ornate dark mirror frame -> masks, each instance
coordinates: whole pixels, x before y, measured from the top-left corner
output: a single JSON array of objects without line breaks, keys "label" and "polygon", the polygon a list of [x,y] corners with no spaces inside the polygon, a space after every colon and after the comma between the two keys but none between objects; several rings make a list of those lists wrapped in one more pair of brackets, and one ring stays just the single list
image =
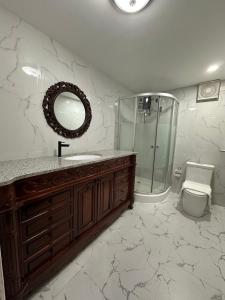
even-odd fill
[{"label": "ornate dark mirror frame", "polygon": [[[90,125],[92,118],[91,106],[85,94],[75,85],[71,83],[65,82],[58,82],[50,87],[47,91],[44,98],[42,106],[46,120],[49,126],[58,134],[66,138],[76,138],[82,136],[86,132]],[[75,94],[81,101],[84,106],[85,110],[85,118],[84,122],[80,127],[75,130],[70,130],[64,127],[59,123],[57,119],[54,111],[54,107],[55,101],[59,94],[64,92],[69,92]]]}]

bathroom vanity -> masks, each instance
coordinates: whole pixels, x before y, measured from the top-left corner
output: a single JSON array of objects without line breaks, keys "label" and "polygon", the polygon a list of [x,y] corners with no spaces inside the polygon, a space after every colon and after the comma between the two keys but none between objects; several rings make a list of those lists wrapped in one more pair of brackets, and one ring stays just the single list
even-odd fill
[{"label": "bathroom vanity", "polygon": [[5,162],[0,163],[1,174],[0,179],[0,237],[6,296],[6,300],[13,300],[22,299],[40,285],[44,283],[59,271],[69,262],[102,231],[120,216],[123,211],[133,207],[133,200],[136,156],[133,152],[113,151],[102,151],[99,159],[95,161],[69,161],[62,158],[44,158]]}]

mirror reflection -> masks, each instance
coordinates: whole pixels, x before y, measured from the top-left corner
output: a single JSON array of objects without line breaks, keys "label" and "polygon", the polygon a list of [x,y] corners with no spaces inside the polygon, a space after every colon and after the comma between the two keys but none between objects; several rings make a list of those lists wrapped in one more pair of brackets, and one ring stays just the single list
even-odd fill
[{"label": "mirror reflection", "polygon": [[72,93],[68,92],[64,92],[60,94],[59,94],[55,101],[54,106],[54,112],[57,119],[60,124],[65,128],[71,130],[75,130],[77,129],[84,123],[85,119],[85,109],[83,104],[79,98],[75,95]]}]

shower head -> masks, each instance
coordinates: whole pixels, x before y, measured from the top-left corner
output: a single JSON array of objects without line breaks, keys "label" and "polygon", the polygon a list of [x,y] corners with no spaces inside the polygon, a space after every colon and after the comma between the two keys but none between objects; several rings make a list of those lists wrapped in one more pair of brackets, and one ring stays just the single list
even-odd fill
[{"label": "shower head", "polygon": [[139,112],[144,113],[146,115],[150,115],[151,109],[151,102],[152,100],[150,96],[140,96],[142,97],[138,97],[138,108]]}]

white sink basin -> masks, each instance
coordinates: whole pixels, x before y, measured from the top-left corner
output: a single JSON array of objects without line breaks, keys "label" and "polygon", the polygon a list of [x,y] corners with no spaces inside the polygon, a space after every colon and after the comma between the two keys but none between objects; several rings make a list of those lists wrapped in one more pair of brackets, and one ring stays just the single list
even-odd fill
[{"label": "white sink basin", "polygon": [[66,160],[76,161],[85,160],[89,161],[90,160],[95,160],[101,158],[101,155],[95,154],[84,154],[80,155],[77,155],[63,158]]}]

